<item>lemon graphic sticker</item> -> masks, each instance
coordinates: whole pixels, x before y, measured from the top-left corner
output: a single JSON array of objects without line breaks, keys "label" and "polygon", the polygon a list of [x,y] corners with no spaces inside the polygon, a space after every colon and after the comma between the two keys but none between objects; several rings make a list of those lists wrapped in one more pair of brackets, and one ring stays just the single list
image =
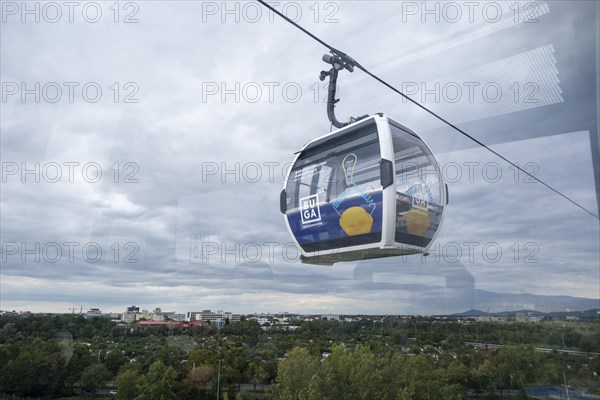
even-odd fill
[{"label": "lemon graphic sticker", "polygon": [[358,206],[354,206],[345,210],[342,214],[339,223],[343,230],[348,236],[352,236],[370,233],[373,223],[373,217],[364,209]]}]

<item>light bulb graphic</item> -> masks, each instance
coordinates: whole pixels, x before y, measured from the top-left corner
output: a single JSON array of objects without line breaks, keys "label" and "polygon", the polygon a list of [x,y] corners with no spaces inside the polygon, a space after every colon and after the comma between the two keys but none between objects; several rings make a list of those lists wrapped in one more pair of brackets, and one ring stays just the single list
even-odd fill
[{"label": "light bulb graphic", "polygon": [[353,175],[355,166],[357,161],[357,156],[353,153],[351,153],[344,157],[342,161],[342,167],[344,171],[346,183],[349,186],[353,185]]}]

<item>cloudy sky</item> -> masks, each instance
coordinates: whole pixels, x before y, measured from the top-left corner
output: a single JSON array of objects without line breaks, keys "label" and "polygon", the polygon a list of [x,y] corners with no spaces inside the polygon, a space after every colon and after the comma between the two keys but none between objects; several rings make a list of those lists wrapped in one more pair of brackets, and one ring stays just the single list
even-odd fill
[{"label": "cloudy sky", "polygon": [[[338,119],[382,111],[420,133],[435,153],[451,192],[444,223],[428,258],[417,256],[323,266],[301,264],[279,210],[279,193],[293,154],[306,142],[329,131],[325,108],[325,84],[317,79],[326,49],[254,2],[78,2],[74,4],[1,2],[1,234],[0,309],[65,312],[71,307],[121,311],[128,305],[179,311],[222,309],[238,312],[372,313],[380,314],[461,312],[471,308],[510,309],[543,308],[549,296],[587,297],[586,306],[598,304],[600,285],[598,220],[524,175],[357,70],[340,74]],[[286,2],[273,3],[276,8],[385,79],[593,212],[598,214],[598,6],[596,2],[402,2],[398,1]]]}]

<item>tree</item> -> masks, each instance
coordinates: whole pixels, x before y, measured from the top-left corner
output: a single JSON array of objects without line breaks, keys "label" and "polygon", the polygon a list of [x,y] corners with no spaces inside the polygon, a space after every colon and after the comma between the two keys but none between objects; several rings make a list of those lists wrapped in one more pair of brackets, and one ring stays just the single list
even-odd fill
[{"label": "tree", "polygon": [[188,374],[188,378],[190,382],[196,385],[204,385],[209,382],[212,377],[214,373],[213,369],[207,365],[201,364],[194,367],[190,370]]},{"label": "tree", "polygon": [[117,393],[116,400],[129,400],[133,399],[137,396],[144,381],[144,377],[140,375],[137,371],[133,370],[125,370],[118,375],[116,379]]},{"label": "tree", "polygon": [[143,383],[143,390],[136,400],[178,400],[174,390],[177,380],[177,373],[172,366],[167,366],[160,360],[158,360],[151,364],[151,365]]},{"label": "tree", "polygon": [[524,390],[524,386],[526,382],[532,382],[535,378],[534,373],[537,366],[536,355],[533,348],[521,346],[508,346],[500,349],[496,355],[494,364],[497,368],[500,381],[499,386],[503,388],[509,387]]},{"label": "tree", "polygon": [[249,367],[250,382],[254,384],[254,390],[256,390],[256,385],[263,383],[267,379],[268,375],[267,373],[260,363],[252,362]]},{"label": "tree", "polygon": [[63,391],[65,374],[65,359],[58,344],[55,340],[44,341],[36,337],[32,342],[21,345],[17,356],[0,367],[0,392],[14,393],[23,396],[35,396],[58,395]]},{"label": "tree", "polygon": [[332,400],[342,399],[353,400],[364,400],[392,398],[397,399],[410,399],[412,394],[412,388],[404,389],[400,387],[398,378],[401,374],[400,364],[400,358],[391,353],[383,356],[374,355],[367,346],[358,346],[350,351],[341,345],[334,345],[330,355],[321,361],[306,349],[294,348],[280,364],[277,381],[273,388],[273,398],[280,400],[294,400],[298,399],[321,400],[325,399]]},{"label": "tree", "polygon": [[85,368],[81,375],[80,382],[81,386],[85,389],[87,389],[95,393],[97,389],[103,385],[112,378],[112,374],[104,365],[100,364],[93,364]]},{"label": "tree", "polygon": [[255,394],[250,392],[245,391],[241,391],[236,395],[235,400],[255,400],[257,399]]},{"label": "tree", "polygon": [[109,369],[113,376],[113,377],[117,375],[120,367],[127,363],[127,359],[121,351],[113,350],[108,352],[104,361],[105,366]]},{"label": "tree", "polygon": [[216,352],[209,349],[200,347],[196,347],[188,356],[188,361],[187,366],[193,366],[195,362],[196,366],[204,364],[212,367],[216,367],[218,362],[218,356]]},{"label": "tree", "polygon": [[285,359],[281,361],[278,367],[278,376],[275,384],[273,387],[273,398],[280,400],[305,400],[315,396],[310,396],[309,384],[313,378],[319,371],[320,363],[318,359],[310,355],[307,349],[303,348],[295,348],[290,351]]},{"label": "tree", "polygon": [[497,390],[501,383],[500,379],[500,375],[498,369],[491,360],[485,360],[474,372],[475,379],[478,383],[481,390],[486,391],[491,394],[492,394]]},{"label": "tree", "polygon": [[463,384],[467,381],[468,377],[469,370],[463,363],[458,360],[454,360],[449,363],[447,370],[448,381],[452,383]]},{"label": "tree", "polygon": [[82,372],[89,366],[95,362],[94,358],[91,354],[89,348],[85,345],[78,344],[74,344],[71,357],[68,361],[67,368],[66,385],[71,386],[76,382],[80,380]]}]

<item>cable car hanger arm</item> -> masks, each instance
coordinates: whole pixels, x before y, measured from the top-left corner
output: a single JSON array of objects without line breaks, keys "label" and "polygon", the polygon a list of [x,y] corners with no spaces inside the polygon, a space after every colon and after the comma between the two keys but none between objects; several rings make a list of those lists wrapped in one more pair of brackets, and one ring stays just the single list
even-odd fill
[{"label": "cable car hanger arm", "polygon": [[366,118],[370,115],[367,114],[359,117],[350,117],[349,122],[342,122],[338,121],[335,115],[335,104],[340,100],[335,98],[337,86],[337,81],[338,71],[345,69],[353,73],[355,62],[352,58],[341,52],[338,52],[331,50],[332,55],[326,54],[322,57],[323,61],[332,65],[332,68],[328,71],[321,71],[319,78],[323,82],[328,75],[329,77],[327,108],[327,114],[331,124],[337,128],[341,128],[359,120]]}]

